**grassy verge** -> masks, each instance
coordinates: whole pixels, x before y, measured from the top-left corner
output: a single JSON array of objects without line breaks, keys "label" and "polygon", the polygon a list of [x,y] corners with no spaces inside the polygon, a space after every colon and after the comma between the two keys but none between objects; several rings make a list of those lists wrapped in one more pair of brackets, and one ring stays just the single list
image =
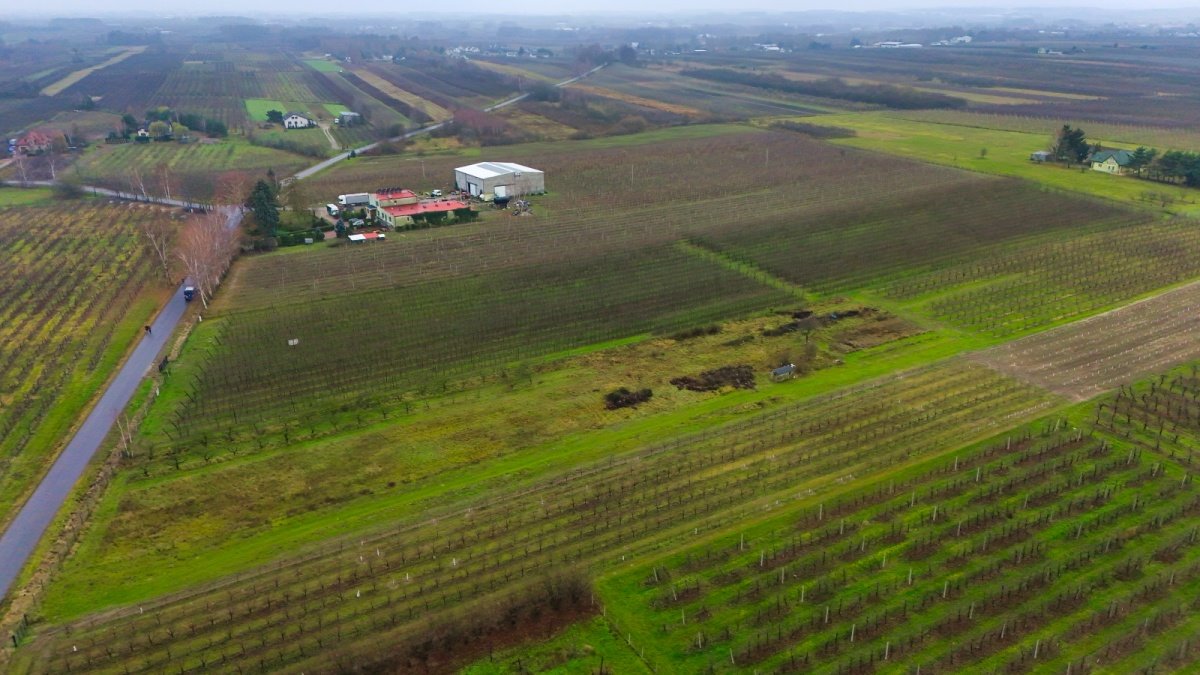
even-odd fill
[{"label": "grassy verge", "polygon": [[838,139],[836,143],[885,152],[915,159],[986,173],[1024,178],[1055,189],[1084,193],[1146,208],[1161,208],[1161,201],[1147,197],[1150,193],[1169,195],[1174,203],[1167,205],[1170,211],[1192,215],[1200,213],[1196,192],[1173,186],[1106,174],[1079,167],[1067,168],[1060,165],[1036,163],[1029,160],[1030,153],[1045,149],[1049,135],[918,121],[887,113],[870,112],[832,115],[804,118],[804,122],[853,129],[857,132],[856,138]]}]

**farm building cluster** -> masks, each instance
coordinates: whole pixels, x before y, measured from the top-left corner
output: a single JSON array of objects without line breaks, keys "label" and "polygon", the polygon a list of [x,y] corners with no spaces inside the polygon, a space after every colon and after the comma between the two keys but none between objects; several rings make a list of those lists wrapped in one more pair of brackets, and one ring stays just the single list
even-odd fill
[{"label": "farm building cluster", "polygon": [[[378,227],[398,229],[474,219],[475,215],[471,205],[472,201],[490,202],[499,206],[517,198],[517,203],[524,204],[520,196],[545,193],[544,173],[537,169],[509,162],[483,162],[455,169],[455,188],[448,195],[437,189],[423,195],[410,189],[399,187],[385,187],[369,192],[339,194],[337,202],[325,205],[329,216],[345,222],[351,227],[364,227],[369,222]],[[351,214],[359,214],[360,218],[351,218]]]}]

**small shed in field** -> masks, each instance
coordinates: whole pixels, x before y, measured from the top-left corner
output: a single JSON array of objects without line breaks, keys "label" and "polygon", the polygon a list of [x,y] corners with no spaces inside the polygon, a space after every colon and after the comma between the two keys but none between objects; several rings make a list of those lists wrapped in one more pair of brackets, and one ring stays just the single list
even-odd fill
[{"label": "small shed in field", "polygon": [[505,196],[510,197],[532,194],[540,194],[545,192],[544,173],[537,169],[509,162],[482,162],[455,169],[455,184],[458,189],[475,197],[484,197],[497,194],[497,187]]},{"label": "small shed in field", "polygon": [[1031,161],[1042,163],[1052,161],[1053,159],[1053,155],[1050,151],[1038,151],[1031,153],[1030,158]]},{"label": "small shed in field", "polygon": [[796,366],[790,363],[779,367],[771,371],[772,380],[777,382],[787,380],[794,377]]}]

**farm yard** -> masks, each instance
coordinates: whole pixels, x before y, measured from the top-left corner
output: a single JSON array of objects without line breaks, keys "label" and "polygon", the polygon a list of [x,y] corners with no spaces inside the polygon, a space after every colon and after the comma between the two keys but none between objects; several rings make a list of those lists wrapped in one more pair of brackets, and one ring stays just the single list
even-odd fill
[{"label": "farm yard", "polygon": [[[237,258],[213,300],[189,304],[167,360],[149,374],[125,415],[137,428],[100,449],[112,474],[67,506],[1,622],[13,647],[0,652],[0,670],[19,674],[77,672],[870,673],[1191,671],[1199,660],[1196,450],[1200,445],[1200,245],[1195,190],[1030,159],[1068,122],[1108,148],[1196,149],[1194,47],[1181,36],[1109,41],[1053,56],[1024,28],[925,49],[863,49],[811,39],[768,45],[702,34],[655,46],[661,26],[614,34],[463,21],[455,30],[485,40],[439,43],[439,22],[416,22],[413,38],[287,25],[231,24],[196,42],[169,32],[146,48],[49,55],[8,70],[37,89],[60,82],[53,104],[0,101],[0,110],[100,131],[159,104],[228,122],[229,138],[86,146],[61,173],[79,183],[205,201],[237,179],[277,178],[255,189]],[[0,243],[17,265],[0,292],[0,353],[0,504],[25,495],[168,288],[140,229],[178,224],[178,212],[81,197],[62,187],[0,190]],[[478,201],[450,226],[398,220],[387,236],[308,238],[309,207],[331,201],[327,228],[381,228],[352,195],[397,186],[455,201],[454,169],[479,162],[515,162],[544,172],[545,186],[502,205]],[[446,126],[289,177],[319,158],[443,119]],[[267,110],[304,112],[330,128],[285,131],[266,124]],[[287,240],[276,251],[268,202],[279,197]],[[363,123],[343,128],[329,122],[341,110],[361,112]],[[486,111],[521,92],[529,98]]]},{"label": "farm yard", "polygon": [[51,205],[7,206],[0,209],[0,232],[7,263],[0,270],[0,341],[4,346],[0,372],[0,477],[0,521],[6,521],[61,447],[64,433],[73,425],[168,291],[160,265],[142,243],[141,228],[172,224],[170,213],[156,207],[108,204],[99,200]]}]

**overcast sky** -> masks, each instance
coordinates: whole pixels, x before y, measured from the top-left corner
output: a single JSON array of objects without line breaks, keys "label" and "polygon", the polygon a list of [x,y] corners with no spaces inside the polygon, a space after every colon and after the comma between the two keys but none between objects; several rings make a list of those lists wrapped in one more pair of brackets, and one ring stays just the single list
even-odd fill
[{"label": "overcast sky", "polygon": [[[666,0],[532,0],[497,2],[485,0],[461,0],[452,5],[452,13],[483,12],[492,14],[510,12],[556,14],[567,12],[599,13],[632,12],[640,14],[713,11],[724,12],[762,11],[791,12],[811,10],[866,11],[964,7],[976,11],[985,7],[1006,8],[994,0],[806,0],[784,2],[777,0]],[[122,0],[112,4],[90,0],[42,0],[29,4],[15,0],[2,0],[0,4],[9,6],[0,15],[31,17],[71,16],[76,17],[100,16],[107,12],[149,12],[157,14],[232,13],[249,14],[318,13],[341,14],[352,12],[385,12],[423,18],[448,13],[451,7],[390,0],[356,0],[350,4],[328,0],[206,0],[191,7],[177,1],[165,5],[159,0]],[[1156,8],[1191,8],[1200,15],[1200,3],[1173,0],[1055,0],[1042,6],[1027,1],[1007,7],[1037,7],[1040,12],[1049,7],[1095,7],[1107,10],[1152,10]]]},{"label": "overcast sky", "polygon": [[[1011,9],[1027,7],[1040,14],[1050,7],[1092,7],[1110,10],[1180,9],[1185,14],[1200,16],[1200,3],[1181,3],[1176,0],[1059,0],[1043,5],[1027,2],[1005,6],[993,0],[916,0],[893,2],[886,0],[796,0],[782,2],[766,0],[660,0],[527,0],[498,3],[487,0],[461,0],[452,4],[452,13],[460,15],[464,12],[542,14],[584,13],[589,14],[634,13],[641,14],[766,11],[771,12],[817,10],[860,11],[968,8],[973,15],[983,8]],[[170,14],[180,15],[225,13],[245,15],[343,14],[384,13],[425,17],[448,12],[433,5],[385,0],[356,0],[347,4],[330,0],[206,0],[193,6],[188,3],[164,3],[159,0],[122,0],[118,3],[100,2],[93,0],[40,0],[34,3],[21,3],[16,0],[0,0],[0,17],[101,16],[107,13],[147,12],[155,15]],[[1168,12],[1177,17],[1180,12]]]}]

